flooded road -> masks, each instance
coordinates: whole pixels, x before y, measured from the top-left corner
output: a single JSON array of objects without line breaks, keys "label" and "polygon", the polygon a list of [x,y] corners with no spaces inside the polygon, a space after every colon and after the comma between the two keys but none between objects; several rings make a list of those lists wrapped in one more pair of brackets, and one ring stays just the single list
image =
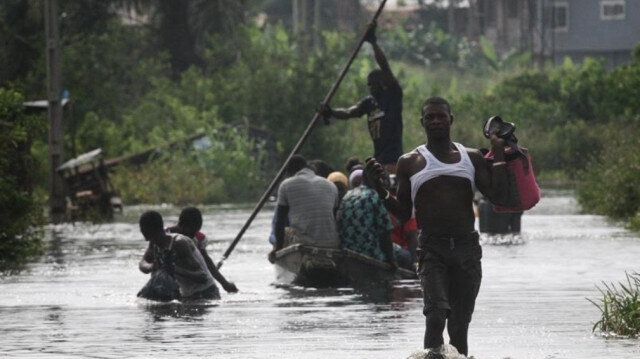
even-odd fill
[{"label": "flooded road", "polygon": [[[129,207],[117,223],[97,225],[80,224],[50,227],[47,254],[20,273],[0,278],[0,356],[38,358],[204,357],[227,358],[404,358],[421,347],[424,323],[417,283],[401,282],[386,302],[374,302],[348,289],[330,290],[309,290],[274,286],[275,270],[266,260],[271,211],[267,209],[259,216],[222,269],[224,275],[239,286],[240,294],[222,294],[222,300],[204,304],[185,305],[177,303],[161,304],[138,299],[134,296],[149,278],[138,271],[137,264],[146,245],[138,231],[136,218],[146,207]],[[595,285],[602,281],[623,280],[626,271],[640,270],[640,239],[598,216],[580,215],[575,202],[569,192],[548,192],[542,202],[522,219],[523,235],[519,238],[484,238],[483,281],[470,331],[470,353],[477,358],[640,358],[640,341],[603,338],[590,332],[599,316],[597,309],[584,298],[599,298]],[[209,252],[215,261],[219,257],[249,215],[250,210],[234,207],[206,207],[203,232],[209,236]],[[160,208],[168,225],[175,222],[180,208]]]}]

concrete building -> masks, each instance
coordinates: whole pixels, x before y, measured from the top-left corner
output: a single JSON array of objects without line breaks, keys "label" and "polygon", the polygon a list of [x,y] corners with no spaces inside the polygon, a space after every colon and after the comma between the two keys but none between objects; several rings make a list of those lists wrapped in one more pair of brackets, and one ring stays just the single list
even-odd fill
[{"label": "concrete building", "polygon": [[578,63],[588,56],[604,59],[608,67],[614,67],[630,61],[632,51],[640,42],[640,0],[470,0],[469,5],[469,24],[475,24],[479,30],[478,34],[485,36],[495,44],[497,50],[502,53],[512,50],[529,50],[533,52],[537,60],[553,59],[558,64],[567,56]]},{"label": "concrete building", "polygon": [[548,23],[548,35],[546,44],[555,62],[560,62],[565,57],[569,57],[576,61],[581,61],[586,57],[595,57],[604,59],[609,67],[617,66],[628,62],[631,58],[632,51],[640,42],[640,0],[563,0],[559,1],[547,1],[551,19]]}]

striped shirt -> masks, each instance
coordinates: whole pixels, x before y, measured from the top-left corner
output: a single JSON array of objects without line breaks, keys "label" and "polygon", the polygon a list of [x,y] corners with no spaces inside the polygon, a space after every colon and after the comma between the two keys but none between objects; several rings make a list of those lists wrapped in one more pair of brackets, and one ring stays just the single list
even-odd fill
[{"label": "striped shirt", "polygon": [[289,206],[288,218],[291,226],[300,237],[301,242],[318,246],[336,248],[340,245],[334,215],[334,211],[338,203],[338,194],[336,186],[325,178],[316,175],[311,169],[305,168],[281,183],[278,192],[278,206]]}]

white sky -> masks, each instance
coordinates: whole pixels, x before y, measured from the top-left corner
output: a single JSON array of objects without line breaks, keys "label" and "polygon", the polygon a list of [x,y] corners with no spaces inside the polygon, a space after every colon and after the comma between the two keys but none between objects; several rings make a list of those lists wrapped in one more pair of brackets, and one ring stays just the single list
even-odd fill
[{"label": "white sky", "polygon": [[[390,10],[403,9],[407,9],[416,8],[418,3],[417,0],[388,0],[386,6],[384,7]],[[377,8],[380,3],[380,0],[361,0],[368,8]],[[468,0],[462,0],[458,2],[458,7],[468,7]],[[443,3],[444,6],[448,6],[448,0],[444,0]],[[426,3],[428,4],[433,2],[433,0],[427,0]],[[405,5],[403,6],[399,6],[399,3]]]}]

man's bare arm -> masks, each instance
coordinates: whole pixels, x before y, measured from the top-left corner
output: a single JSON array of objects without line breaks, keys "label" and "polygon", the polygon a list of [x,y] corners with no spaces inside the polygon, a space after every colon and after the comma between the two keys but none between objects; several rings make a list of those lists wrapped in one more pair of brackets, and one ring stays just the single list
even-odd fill
[{"label": "man's bare arm", "polygon": [[153,244],[149,243],[141,260],[139,263],[139,270],[143,273],[147,274],[153,271],[154,267],[154,257],[153,252],[152,245]]},{"label": "man's bare arm", "polygon": [[383,82],[386,87],[396,87],[401,88],[396,78],[393,73],[386,57],[383,51],[377,43],[376,41],[370,43],[373,49],[376,62],[382,71],[383,75]]},{"label": "man's bare arm", "polygon": [[[412,214],[411,186],[409,178],[409,167],[412,154],[405,154],[398,160],[396,168],[396,178],[398,182],[398,188],[396,197],[388,195],[388,191],[382,186],[381,181],[375,181],[376,190],[383,200],[386,208],[402,222],[409,220]],[[380,164],[374,158],[367,161],[365,170],[370,178],[380,178],[384,170]]]},{"label": "man's bare arm", "polygon": [[336,109],[332,109],[330,115],[337,119],[345,120],[353,118],[357,118],[363,116],[365,112],[362,106],[359,104],[345,109],[341,108]]},{"label": "man's bare arm", "polygon": [[197,248],[200,252],[204,259],[208,269],[216,281],[218,281],[225,291],[230,292],[238,292],[237,288],[234,283],[228,281],[219,271],[211,258],[208,254],[205,249]]},{"label": "man's bare arm", "polygon": [[492,138],[492,150],[494,153],[494,160],[493,164],[489,164],[478,150],[470,150],[469,154],[475,168],[476,174],[476,185],[482,194],[489,199],[489,201],[495,204],[502,204],[506,202],[508,194],[508,176],[504,159],[504,141],[498,138],[494,135]]}]

